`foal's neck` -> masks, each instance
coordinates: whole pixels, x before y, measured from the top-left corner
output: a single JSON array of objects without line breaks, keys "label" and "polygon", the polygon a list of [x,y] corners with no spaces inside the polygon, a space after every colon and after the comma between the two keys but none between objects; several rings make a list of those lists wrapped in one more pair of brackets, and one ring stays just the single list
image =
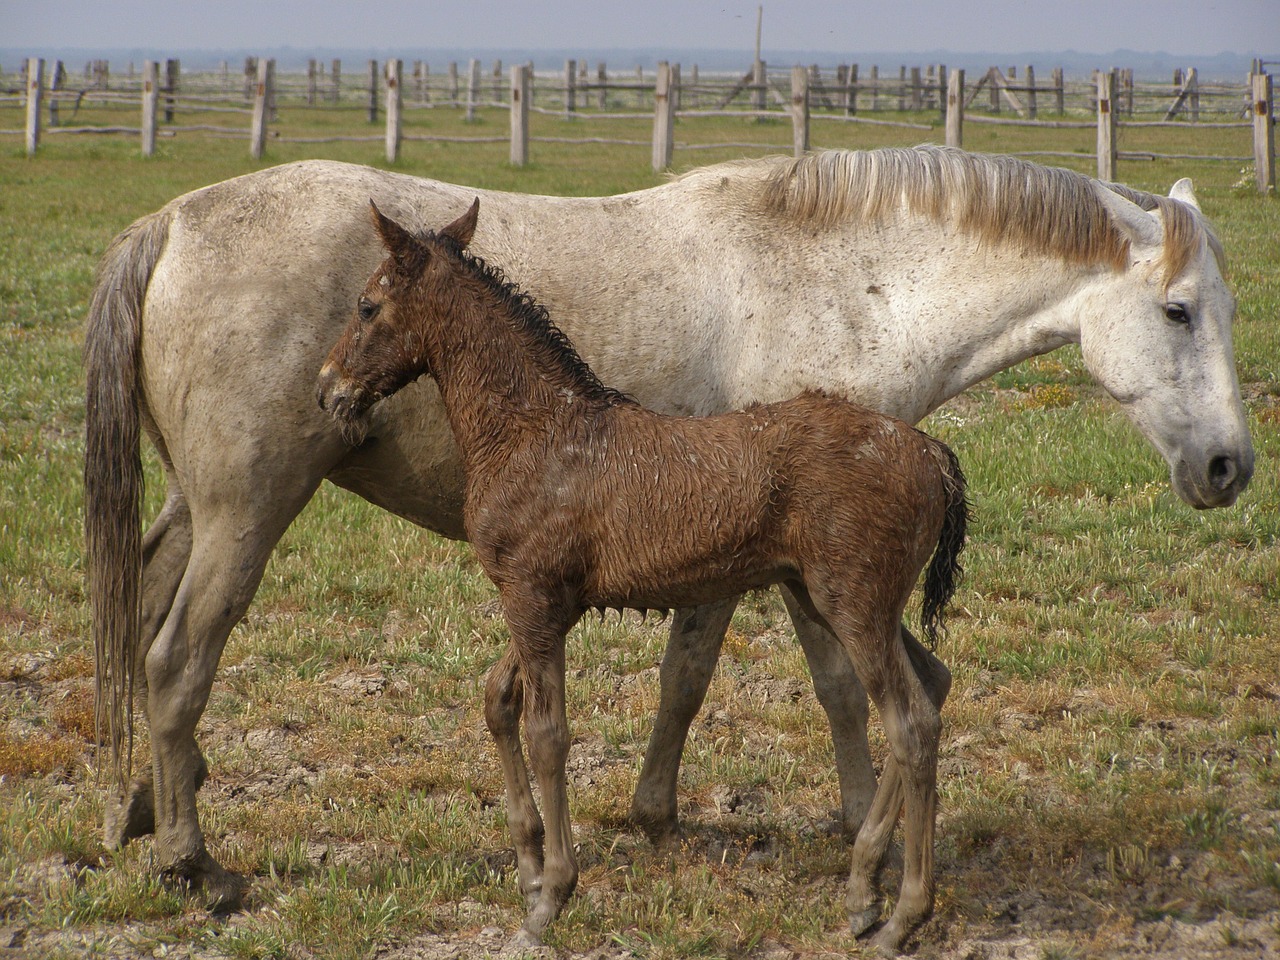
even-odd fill
[{"label": "foal's neck", "polygon": [[540,432],[555,413],[567,408],[584,412],[592,405],[611,405],[622,397],[601,385],[561,332],[550,323],[544,310],[513,286],[478,269],[461,270],[454,287],[433,301],[437,305],[426,325],[428,364],[438,385],[457,442],[469,471],[477,459],[490,456],[520,437]]}]

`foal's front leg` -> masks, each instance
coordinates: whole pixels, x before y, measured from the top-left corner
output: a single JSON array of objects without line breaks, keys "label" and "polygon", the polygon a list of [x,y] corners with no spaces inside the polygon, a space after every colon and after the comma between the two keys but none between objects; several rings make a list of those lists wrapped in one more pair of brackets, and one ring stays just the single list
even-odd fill
[{"label": "foal's front leg", "polygon": [[565,669],[564,636],[562,632],[552,646],[546,642],[524,643],[524,637],[516,641],[523,660],[521,669],[525,677],[525,714],[530,762],[538,781],[545,811],[546,831],[544,852],[545,856],[541,893],[517,936],[517,944],[538,945],[548,924],[558,916],[576,886],[578,876],[568,804],[566,770],[569,742],[565,700]]},{"label": "foal's front leg", "polygon": [[514,647],[510,647],[499,662],[492,667],[487,677],[484,702],[486,723],[495,743],[504,777],[508,822],[516,854],[520,889],[530,911],[537,904],[543,883],[543,856],[544,826],[533,798],[519,734],[520,717],[524,703],[524,682]]}]

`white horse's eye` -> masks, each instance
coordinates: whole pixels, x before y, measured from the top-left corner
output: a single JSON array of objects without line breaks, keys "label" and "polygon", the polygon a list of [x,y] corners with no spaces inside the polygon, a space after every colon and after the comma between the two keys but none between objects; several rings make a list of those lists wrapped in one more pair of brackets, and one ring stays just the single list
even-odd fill
[{"label": "white horse's eye", "polygon": [[1191,318],[1189,313],[1184,305],[1177,303],[1170,303],[1165,305],[1165,315],[1168,320],[1178,323],[1189,323]]}]

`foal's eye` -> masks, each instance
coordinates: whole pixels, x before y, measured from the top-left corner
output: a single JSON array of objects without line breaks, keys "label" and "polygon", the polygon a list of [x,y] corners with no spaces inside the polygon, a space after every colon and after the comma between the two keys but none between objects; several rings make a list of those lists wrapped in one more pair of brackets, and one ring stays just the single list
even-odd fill
[{"label": "foal's eye", "polygon": [[1172,322],[1185,324],[1190,322],[1190,315],[1184,304],[1174,303],[1167,303],[1164,310],[1166,318]]},{"label": "foal's eye", "polygon": [[358,316],[361,321],[370,321],[375,317],[379,309],[379,305],[365,297],[361,297],[358,302]]}]

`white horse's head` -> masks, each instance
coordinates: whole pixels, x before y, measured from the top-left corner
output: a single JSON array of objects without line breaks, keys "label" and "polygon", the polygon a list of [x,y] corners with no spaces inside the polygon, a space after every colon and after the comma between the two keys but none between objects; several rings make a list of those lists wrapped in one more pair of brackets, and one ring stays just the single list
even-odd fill
[{"label": "white horse's head", "polygon": [[1182,179],[1152,212],[1100,183],[1096,190],[1111,216],[1130,241],[1129,263],[1090,294],[1081,318],[1081,344],[1085,365],[1168,462],[1174,489],[1189,504],[1199,509],[1231,505],[1252,477],[1254,456],[1235,369],[1231,329],[1237,305],[1222,276],[1219,248],[1204,223],[1189,180]]}]

